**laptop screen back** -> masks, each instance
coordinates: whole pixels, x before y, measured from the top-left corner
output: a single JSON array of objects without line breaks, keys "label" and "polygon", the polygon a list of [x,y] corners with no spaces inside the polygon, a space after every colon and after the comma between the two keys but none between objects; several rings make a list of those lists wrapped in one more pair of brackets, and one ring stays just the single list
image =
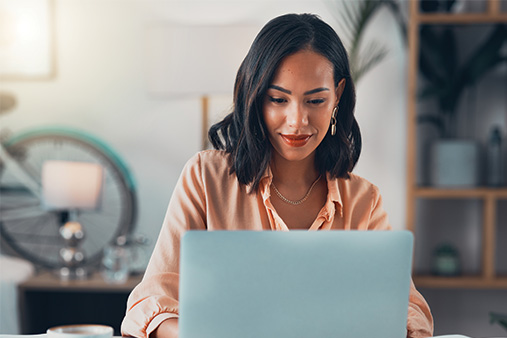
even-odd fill
[{"label": "laptop screen back", "polygon": [[413,238],[409,231],[320,231],[316,232],[300,231],[283,232],[217,231],[188,231],[182,239],[180,274],[180,308],[179,329],[181,338],[240,338],[348,337],[405,338],[406,334]]}]

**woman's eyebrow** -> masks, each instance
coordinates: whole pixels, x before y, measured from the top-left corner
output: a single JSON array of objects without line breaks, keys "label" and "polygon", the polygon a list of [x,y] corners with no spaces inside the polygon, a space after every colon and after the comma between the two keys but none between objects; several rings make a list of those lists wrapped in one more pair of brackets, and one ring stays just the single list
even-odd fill
[{"label": "woman's eyebrow", "polygon": [[275,85],[270,85],[268,88],[277,90],[288,94],[291,95],[292,93],[291,91]]},{"label": "woman's eyebrow", "polygon": [[304,95],[308,95],[323,91],[329,91],[329,89],[325,87],[318,87],[320,88],[316,88],[311,90],[304,93]]},{"label": "woman's eyebrow", "polygon": [[[329,91],[329,88],[324,87],[320,87],[308,91],[304,93],[304,95],[308,95],[323,91]],[[292,93],[291,91],[276,85],[270,85],[268,88],[277,90],[288,94],[291,95]]]}]

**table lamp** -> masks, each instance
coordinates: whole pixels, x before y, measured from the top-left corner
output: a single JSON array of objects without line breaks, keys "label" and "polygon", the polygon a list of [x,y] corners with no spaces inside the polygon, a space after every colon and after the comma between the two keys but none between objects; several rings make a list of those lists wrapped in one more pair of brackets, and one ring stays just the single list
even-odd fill
[{"label": "table lamp", "polygon": [[43,206],[48,210],[59,211],[61,222],[59,233],[66,245],[61,248],[59,253],[62,264],[57,273],[61,279],[82,279],[87,277],[88,271],[85,266],[86,256],[81,246],[85,236],[83,225],[79,223],[77,217],[80,211],[96,209],[99,205],[104,175],[102,166],[95,163],[50,160],[43,163],[41,176],[42,186]]},{"label": "table lamp", "polygon": [[[215,113],[209,98],[219,97],[219,113],[229,109],[232,103],[233,88],[237,71],[250,46],[262,25],[258,23],[236,21],[223,24],[212,23],[196,24],[185,24],[167,21],[150,24],[147,28],[147,32],[144,51],[147,59],[145,72],[147,89],[150,94],[157,98],[177,99],[186,98],[201,98],[201,115],[202,123],[201,127],[202,149],[206,149],[208,145],[207,136],[210,121]],[[225,105],[221,105],[224,96],[229,99]]]}]

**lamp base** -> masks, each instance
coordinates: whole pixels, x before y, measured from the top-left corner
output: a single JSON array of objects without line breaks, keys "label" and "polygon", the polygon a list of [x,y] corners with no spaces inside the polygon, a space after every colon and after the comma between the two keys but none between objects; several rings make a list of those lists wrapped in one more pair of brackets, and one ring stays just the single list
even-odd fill
[{"label": "lamp base", "polygon": [[81,242],[84,240],[84,232],[83,228],[79,222],[75,221],[77,217],[75,211],[69,213],[69,218],[74,219],[66,222],[60,227],[59,232],[66,244],[66,246],[60,249],[60,257],[64,266],[57,270],[57,274],[61,280],[80,280],[87,279],[90,271],[84,266],[85,260],[85,252],[80,247]]},{"label": "lamp base", "polygon": [[87,279],[90,275],[90,270],[85,267],[63,267],[61,268],[56,270],[55,273],[61,280],[83,280]]}]

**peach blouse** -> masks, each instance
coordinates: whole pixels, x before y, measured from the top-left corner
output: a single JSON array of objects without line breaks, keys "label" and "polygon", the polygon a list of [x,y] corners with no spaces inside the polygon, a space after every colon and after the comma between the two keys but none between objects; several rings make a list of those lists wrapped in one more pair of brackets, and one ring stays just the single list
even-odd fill
[{"label": "peach blouse", "polygon": [[[270,187],[272,175],[269,169],[261,180],[258,193],[248,194],[250,186],[241,185],[234,174],[229,174],[228,156],[224,151],[208,150],[199,153],[189,160],[184,168],[173,193],[155,248],[142,281],[130,294],[127,305],[127,312],[122,324],[122,335],[145,338],[158,327],[163,320],[178,316],[178,295],[180,238],[185,231],[190,229],[211,230],[265,230],[288,231],[289,229],[273,207],[270,200]],[[377,187],[357,175],[350,174],[350,179],[332,179],[327,176],[328,192],[327,201],[310,227],[310,231],[321,230],[389,230],[388,217],[382,206],[382,200]],[[433,319],[427,303],[412,283],[411,287],[407,326],[407,337],[418,338],[433,336]]]}]

